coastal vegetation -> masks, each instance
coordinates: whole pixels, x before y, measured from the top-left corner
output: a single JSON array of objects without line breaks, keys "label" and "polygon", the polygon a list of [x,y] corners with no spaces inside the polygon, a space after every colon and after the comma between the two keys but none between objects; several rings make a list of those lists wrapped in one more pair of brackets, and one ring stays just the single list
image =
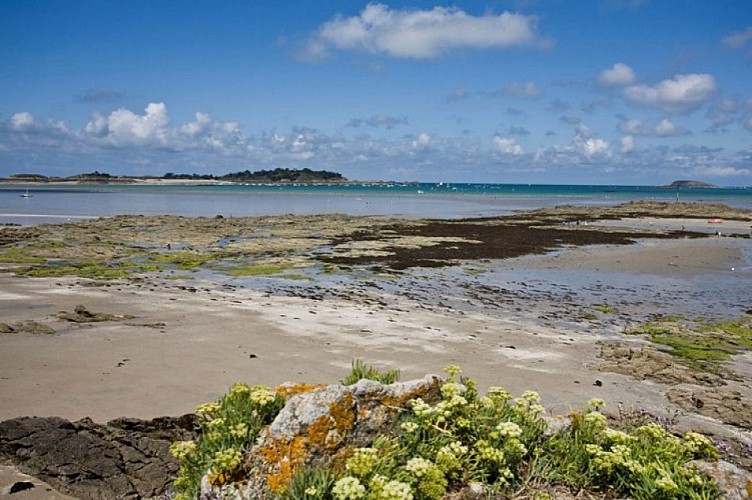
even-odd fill
[{"label": "coastal vegetation", "polygon": [[[473,380],[463,375],[459,366],[449,366],[436,394],[411,399],[378,429],[371,442],[334,449],[323,446],[318,453],[334,453],[327,460],[310,456],[317,424],[312,425],[305,439],[290,441],[276,453],[264,445],[254,445],[260,435],[290,399],[290,395],[327,389],[312,385],[291,392],[288,385],[275,389],[236,383],[220,401],[199,406],[196,411],[201,417],[202,434],[195,440],[174,442],[170,450],[181,462],[180,472],[173,484],[177,498],[196,498],[202,489],[201,483],[227,493],[244,484],[255,471],[248,468],[269,466],[264,488],[254,490],[258,497],[296,499],[436,499],[471,488],[483,498],[553,498],[552,493],[569,491],[590,498],[630,497],[636,499],[701,499],[718,498],[718,486],[692,462],[697,459],[714,460],[719,454],[709,439],[692,431],[678,437],[658,423],[641,421],[632,428],[626,419],[620,429],[612,428],[603,410],[604,400],[592,399],[585,408],[571,413],[562,424],[550,429],[537,393],[528,391],[515,399],[501,387],[490,387],[484,396],[478,393]],[[343,423],[339,434],[351,432],[358,417],[331,401],[329,408],[333,424]],[[358,360],[345,380],[350,383],[366,376],[380,379],[383,375]]]},{"label": "coastal vegetation", "polygon": [[691,321],[684,321],[680,316],[657,317],[644,324],[629,330],[628,334],[645,335],[650,342],[662,346],[682,364],[695,370],[717,373],[721,368],[721,363],[729,360],[735,355],[752,350],[752,320],[748,317],[716,322],[706,322],[701,318]]},{"label": "coastal vegetation", "polygon": [[251,171],[247,169],[243,171],[233,172],[221,175],[191,173],[193,174],[169,172],[161,176],[121,176],[95,170],[89,173],[82,173],[66,177],[49,177],[38,174],[15,174],[9,177],[8,181],[23,182],[83,182],[106,183],[120,183],[154,179],[190,181],[207,181],[249,183],[331,183],[347,182],[346,178],[340,173],[324,170],[276,168],[268,170]]}]

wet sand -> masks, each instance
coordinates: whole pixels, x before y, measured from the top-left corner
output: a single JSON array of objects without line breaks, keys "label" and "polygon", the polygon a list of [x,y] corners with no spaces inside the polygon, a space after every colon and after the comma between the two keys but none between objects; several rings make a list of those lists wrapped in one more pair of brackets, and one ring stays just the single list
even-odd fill
[{"label": "wet sand", "polygon": [[[677,428],[696,430],[752,446],[750,431],[680,405],[682,394],[714,394],[742,403],[752,400],[751,352],[738,355],[725,365],[731,374],[723,387],[701,387],[695,379],[635,378],[631,368],[604,372],[603,346],[656,349],[643,336],[625,335],[628,328],[657,316],[682,315],[731,320],[751,313],[752,260],[748,235],[750,218],[725,219],[721,229],[694,214],[691,218],[669,214],[649,216],[631,204],[603,209],[602,219],[592,215],[601,209],[558,208],[532,216],[524,213],[505,220],[405,221],[339,216],[225,220],[121,217],[50,227],[10,228],[0,231],[0,244],[35,250],[34,258],[126,261],[150,252],[186,252],[200,256],[221,249],[224,256],[292,268],[274,276],[233,276],[211,264],[187,271],[173,269],[109,280],[68,276],[36,278],[13,275],[23,264],[0,265],[0,323],[16,329],[0,335],[0,420],[21,416],[59,416],[72,420],[88,417],[101,423],[122,416],[145,418],[191,413],[198,404],[218,399],[235,381],[274,386],[285,382],[336,383],[347,374],[356,357],[380,369],[400,368],[402,381],[438,372],[447,364],[457,364],[483,388],[502,385],[515,394],[537,389],[551,414],[564,414],[595,396],[604,399],[611,413],[644,411],[673,418]],[[0,496],[15,481],[30,480],[11,467],[0,468]],[[13,497],[35,499],[54,493],[39,483],[36,488]]]},{"label": "wet sand", "polygon": [[[196,405],[218,398],[234,381],[274,385],[289,381],[335,383],[347,373],[352,359],[359,358],[380,368],[400,368],[403,380],[439,372],[445,364],[458,364],[483,387],[501,385],[516,393],[535,388],[552,411],[565,412],[593,397],[603,397],[613,410],[618,406],[665,411],[673,409],[665,399],[666,385],[598,371],[598,342],[618,339],[628,319],[604,317],[602,321],[579,322],[574,318],[548,318],[551,299],[525,300],[524,293],[508,304],[500,300],[490,308],[457,307],[417,302],[414,297],[383,293],[379,302],[372,286],[366,294],[337,299],[290,296],[196,279],[187,284],[159,278],[145,282],[122,282],[93,287],[81,278],[24,278],[4,273],[0,275],[0,316],[5,324],[30,319],[54,328],[53,334],[0,334],[0,419],[29,415],[106,420],[125,415],[146,418],[191,412]],[[723,273],[735,266],[734,280],[751,280],[749,264],[742,259],[743,240],[716,238],[697,240],[662,240],[641,245],[574,248],[547,255],[486,263],[486,271],[503,272],[504,268],[536,270],[573,268],[592,275],[604,269],[658,276],[664,273],[703,274],[708,268]],[[73,323],[59,318],[60,311],[71,312],[80,304],[90,310],[127,318],[99,323]],[[436,288],[450,302],[450,289]],[[739,386],[749,392],[749,380]],[[415,277],[414,289],[424,285]],[[666,303],[666,315],[675,308]]]}]

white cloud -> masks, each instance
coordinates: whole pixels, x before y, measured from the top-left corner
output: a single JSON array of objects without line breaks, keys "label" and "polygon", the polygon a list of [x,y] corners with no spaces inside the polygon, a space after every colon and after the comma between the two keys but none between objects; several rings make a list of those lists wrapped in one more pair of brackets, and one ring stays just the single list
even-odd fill
[{"label": "white cloud", "polygon": [[723,166],[717,165],[715,166],[704,166],[696,167],[692,169],[693,174],[698,175],[716,177],[728,177],[747,176],[752,175],[752,169],[742,168],[737,168],[729,166]]},{"label": "white cloud", "polygon": [[83,132],[84,139],[104,144],[110,147],[120,148],[133,147],[150,148],[154,147],[178,150],[199,148],[224,149],[244,144],[244,137],[237,122],[224,122],[215,120],[208,113],[196,112],[194,121],[175,127],[171,127],[166,105],[162,103],[149,103],[141,115],[124,108],[117,109],[106,116],[95,112],[85,126]]},{"label": "white cloud", "polygon": [[727,36],[723,37],[722,42],[726,47],[734,49],[739,49],[744,47],[748,42],[752,41],[752,26],[741,31],[735,32]]},{"label": "white cloud", "polygon": [[628,135],[621,138],[620,143],[620,153],[629,153],[633,151],[635,147],[635,141],[633,136]]},{"label": "white cloud", "polygon": [[540,96],[540,89],[533,81],[523,83],[517,82],[512,82],[505,86],[504,91],[505,94],[517,97],[525,97],[527,98]]},{"label": "white cloud", "polygon": [[514,138],[506,138],[496,135],[493,139],[493,145],[496,151],[505,154],[515,155],[516,156],[524,154],[524,149],[518,144]]},{"label": "white cloud", "polygon": [[423,131],[412,141],[412,145],[413,149],[421,150],[427,148],[431,144],[432,140],[431,136]]},{"label": "white cloud", "polygon": [[713,95],[716,91],[716,85],[714,77],[709,74],[679,74],[672,79],[663,81],[654,86],[642,85],[635,85],[629,86],[624,90],[624,94],[627,99],[635,104],[657,108],[670,113],[691,112],[705,104]]},{"label": "white cloud", "polygon": [[322,25],[306,46],[303,56],[310,60],[317,60],[328,56],[332,50],[367,52],[401,58],[424,59],[437,57],[457,49],[498,49],[543,43],[537,32],[537,17],[505,12],[499,15],[487,14],[480,16],[469,15],[459,8],[435,7],[430,10],[406,9],[394,10],[383,4],[370,3],[356,16],[350,17],[338,16]]},{"label": "white cloud", "polygon": [[34,129],[36,125],[35,120],[32,114],[28,112],[19,112],[12,115],[10,119],[10,126],[12,130],[21,132],[24,131],[28,131]]},{"label": "white cloud", "polygon": [[167,141],[167,126],[169,122],[165,103],[148,103],[143,115],[138,115],[124,108],[117,109],[105,118],[98,114],[94,114],[86,126],[85,130],[103,138],[113,146],[118,147],[133,145],[164,145]]},{"label": "white cloud", "polygon": [[653,126],[648,125],[637,119],[624,119],[618,125],[618,130],[624,134],[640,136],[644,136],[667,137],[685,135],[691,133],[687,129],[677,126],[667,119],[662,119],[657,125]]},{"label": "white cloud", "polygon": [[633,69],[624,63],[615,63],[612,67],[601,72],[597,78],[599,83],[608,86],[625,86],[634,83],[636,79]]},{"label": "white cloud", "polygon": [[602,139],[592,137],[590,129],[583,124],[580,123],[575,126],[575,134],[572,140],[571,147],[577,152],[589,158],[602,156],[607,157],[611,155],[611,149],[609,143]]}]

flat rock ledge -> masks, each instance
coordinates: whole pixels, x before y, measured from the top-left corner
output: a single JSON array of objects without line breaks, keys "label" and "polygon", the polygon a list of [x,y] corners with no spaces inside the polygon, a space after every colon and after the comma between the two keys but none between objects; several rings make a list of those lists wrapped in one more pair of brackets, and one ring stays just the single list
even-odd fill
[{"label": "flat rock ledge", "polygon": [[169,445],[175,440],[195,439],[195,418],[192,414],[177,418],[163,417],[148,421],[129,418],[120,418],[103,425],[87,419],[71,422],[61,418],[21,417],[0,422],[0,461],[15,465],[20,471],[43,481],[59,491],[80,499],[131,499],[157,497],[166,493],[178,468],[178,462],[169,453]]}]

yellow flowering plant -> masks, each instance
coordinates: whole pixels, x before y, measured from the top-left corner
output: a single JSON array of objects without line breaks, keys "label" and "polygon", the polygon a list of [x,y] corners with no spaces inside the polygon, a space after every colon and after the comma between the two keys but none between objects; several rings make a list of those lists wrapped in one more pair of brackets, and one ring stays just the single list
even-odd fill
[{"label": "yellow flowering plant", "polygon": [[605,404],[599,399],[594,405],[592,401],[584,411],[571,414],[571,425],[566,429],[554,435],[544,444],[532,468],[548,471],[545,479],[550,482],[567,484],[574,487],[608,492],[638,500],[682,498],[693,499],[718,498],[717,486],[688,463],[695,458],[717,459],[717,450],[705,436],[691,432],[681,438],[674,435],[657,423],[652,422],[638,427],[629,432],[608,428],[606,417],[598,411]]},{"label": "yellow flowering plant", "polygon": [[225,396],[216,402],[206,403],[197,407],[195,411],[198,417],[201,433],[196,441],[182,441],[174,443],[170,448],[170,453],[180,461],[180,470],[172,485],[177,496],[185,498],[196,498],[199,492],[201,479],[206,473],[217,486],[232,480],[241,472],[243,457],[257,437],[262,428],[270,423],[283,407],[284,399],[265,386],[250,387],[246,384],[239,383],[233,385]]}]

